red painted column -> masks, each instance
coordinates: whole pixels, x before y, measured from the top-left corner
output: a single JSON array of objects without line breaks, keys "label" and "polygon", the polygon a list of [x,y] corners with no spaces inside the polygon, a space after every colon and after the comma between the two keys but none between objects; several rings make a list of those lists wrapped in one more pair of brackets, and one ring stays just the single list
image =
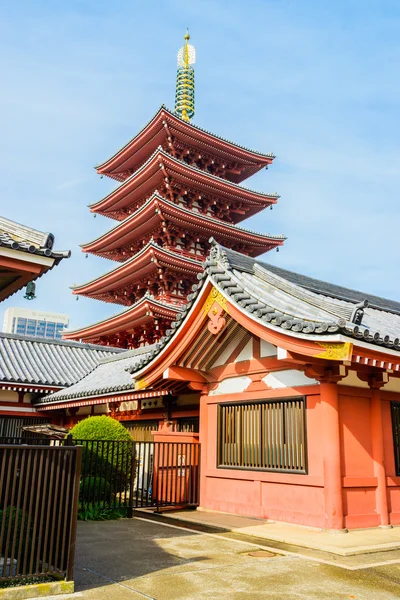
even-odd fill
[{"label": "red painted column", "polygon": [[321,379],[320,384],[320,390],[322,413],[323,441],[324,496],[325,500],[325,525],[327,529],[333,530],[344,531],[344,526],[342,488],[341,454],[340,437],[339,410],[339,405],[337,383]]},{"label": "red painted column", "polygon": [[[200,507],[207,507],[207,477],[206,475],[208,467],[207,460],[208,462],[208,452],[207,454],[208,443],[207,445],[209,433],[208,428],[208,406],[207,402],[208,394],[208,390],[206,387],[200,395],[200,411],[199,418],[200,427],[199,425],[200,457]],[[214,462],[216,459],[216,455],[211,458]]]},{"label": "red painted column", "polygon": [[371,426],[372,448],[372,455],[374,466],[374,474],[377,480],[376,497],[376,508],[380,518],[380,527],[390,527],[389,520],[387,496],[386,475],[384,460],[383,431],[382,426],[382,414],[381,405],[380,384],[373,381],[370,384],[372,392],[371,401]]}]

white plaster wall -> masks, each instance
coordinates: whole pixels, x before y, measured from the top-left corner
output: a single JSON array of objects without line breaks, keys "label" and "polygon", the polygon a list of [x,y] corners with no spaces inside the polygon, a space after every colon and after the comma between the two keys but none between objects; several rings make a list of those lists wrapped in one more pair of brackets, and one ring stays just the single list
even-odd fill
[{"label": "white plaster wall", "polygon": [[[350,370],[345,378],[338,382],[339,385],[345,385],[365,389],[369,389],[368,383],[359,379],[357,375],[356,371]],[[387,384],[386,383],[382,389],[383,391],[394,392],[400,393],[400,377],[394,377],[389,375],[389,380]]]},{"label": "white plaster wall", "polygon": [[120,407],[120,411],[135,410],[139,409],[138,408],[138,402],[136,401],[129,401],[127,402],[122,402]]},{"label": "white plaster wall", "polygon": [[237,346],[237,340],[233,339],[228,345],[226,349],[217,358],[212,365],[212,367],[214,367],[221,366],[225,364],[229,357],[234,351]]},{"label": "white plaster wall", "polygon": [[273,345],[266,341],[262,339],[261,338],[260,349],[260,358],[276,356],[277,354],[277,350],[276,346]]},{"label": "white plaster wall", "polygon": [[243,361],[250,360],[253,358],[253,338],[251,338],[247,343],[238,356],[235,361],[235,362],[239,362]]},{"label": "white plaster wall", "polygon": [[280,371],[271,372],[262,379],[270,388],[275,389],[279,389],[283,388],[318,384],[317,380],[306,377],[302,371],[294,370],[284,370]]},{"label": "white plaster wall", "polygon": [[0,390],[0,403],[1,401],[8,402],[18,402],[18,393],[13,391],[5,390]]},{"label": "white plaster wall", "polygon": [[215,396],[225,394],[231,394],[240,393],[244,391],[249,386],[251,382],[251,378],[246,376],[239,376],[237,377],[233,377],[227,378],[218,384],[217,388],[213,390],[209,393],[209,396]]}]

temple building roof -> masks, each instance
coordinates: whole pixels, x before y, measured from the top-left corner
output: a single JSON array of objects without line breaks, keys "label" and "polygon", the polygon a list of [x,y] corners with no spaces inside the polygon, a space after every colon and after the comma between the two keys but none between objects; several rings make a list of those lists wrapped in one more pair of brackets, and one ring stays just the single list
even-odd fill
[{"label": "temple building roof", "polygon": [[[400,303],[312,278],[255,260],[223,247],[214,242],[210,258],[206,262],[198,283],[189,297],[189,301],[161,340],[153,345],[127,353],[122,356],[102,362],[97,371],[100,377],[96,379],[96,371],[71,387],[39,402],[65,401],[99,395],[110,392],[119,393],[115,382],[120,381],[121,392],[132,388],[123,370],[127,369],[135,378],[139,378],[164,354],[166,358],[169,352],[176,352],[173,339],[182,337],[182,330],[191,331],[190,316],[196,308],[202,312],[204,307],[202,299],[210,285],[241,313],[272,331],[281,332],[293,339],[323,342],[334,342],[353,341],[355,346],[387,354],[387,364],[400,364],[399,359],[389,357],[400,352]],[[148,393],[163,394],[163,390],[150,387]],[[210,345],[214,337],[210,332]]]},{"label": "temple building roof", "polygon": [[68,341],[50,340],[4,333],[0,333],[0,388],[26,388],[35,390],[39,387],[47,386],[52,387],[62,387],[69,386],[94,369],[101,359],[120,353],[125,351],[118,348],[99,346]]},{"label": "temple building roof", "polygon": [[338,286],[275,267],[247,257],[214,243],[210,257],[206,262],[199,284],[195,284],[193,293],[188,296],[188,303],[179,315],[177,320],[155,346],[148,357],[142,360],[141,369],[155,358],[171,341],[185,321],[185,317],[191,310],[205,282],[209,281],[227,300],[237,306],[239,310],[269,329],[284,332],[289,335],[303,339],[318,339],[322,341],[350,339],[370,347],[400,351],[400,303]]},{"label": "temple building roof", "polygon": [[146,357],[153,348],[153,346],[148,346],[129,351],[125,351],[117,355],[101,359],[91,372],[85,375],[72,386],[41,398],[38,403],[39,405],[51,402],[58,403],[77,398],[96,398],[96,397],[119,392],[134,391],[133,381],[127,370],[129,368],[135,368],[141,359]]},{"label": "temple building roof", "polygon": [[255,260],[242,254],[224,249],[229,257],[229,261],[233,268],[238,269],[243,272],[254,273],[254,266],[257,264],[294,284],[322,295],[340,300],[359,303],[367,299],[370,307],[379,308],[384,311],[397,313],[400,314],[400,302],[376,296],[367,292],[362,292],[335,284],[327,282],[294,272],[282,268],[259,260]]},{"label": "temple building roof", "polygon": [[109,159],[96,167],[99,174],[104,174],[122,182],[127,176],[138,168],[161,145],[167,145],[172,151],[176,151],[174,145],[192,148],[199,152],[209,154],[230,162],[234,160],[237,164],[237,168],[230,173],[230,179],[238,184],[272,162],[275,157],[272,153],[260,153],[231,142],[182,119],[166,108],[162,106],[143,129]]},{"label": "temple building roof", "polygon": [[[194,188],[205,195],[212,194],[216,202],[231,202],[230,213],[234,222],[238,222],[252,215],[277,202],[278,194],[257,192],[211,174],[172,156],[165,152],[162,148],[158,148],[145,163],[115,190],[99,201],[89,205],[92,212],[96,212],[121,221],[129,212],[137,209],[146,197],[164,185],[172,194],[172,187],[168,180],[178,181],[180,185]],[[242,206],[242,210],[238,211],[235,207],[239,202]]]},{"label": "temple building roof", "polygon": [[[82,245],[83,251],[92,253],[115,260],[123,261],[135,251],[134,243],[142,239],[148,234],[160,228],[166,217],[171,221],[184,228],[195,231],[197,237],[201,237],[206,240],[212,235],[227,243],[228,241],[238,245],[243,244],[247,245],[252,255],[259,255],[275,247],[282,245],[286,237],[282,235],[260,234],[203,214],[174,203],[157,194],[153,194],[140,208],[113,228],[95,240]],[[128,250],[132,243],[132,250]],[[179,253],[175,246],[174,251]]]},{"label": "temple building roof", "polygon": [[57,251],[53,249],[54,241],[54,235],[50,233],[45,233],[2,217],[0,217],[0,264],[1,268],[0,279],[0,301],[7,298],[25,286],[28,282],[33,281],[58,264],[61,260],[70,256],[70,251]]}]

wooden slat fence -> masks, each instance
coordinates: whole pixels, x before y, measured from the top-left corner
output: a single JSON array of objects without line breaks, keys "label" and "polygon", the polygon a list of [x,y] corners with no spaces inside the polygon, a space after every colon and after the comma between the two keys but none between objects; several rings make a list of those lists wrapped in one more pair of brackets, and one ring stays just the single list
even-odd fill
[{"label": "wooden slat fence", "polygon": [[27,445],[15,443],[11,445],[0,445],[0,580],[51,574],[56,574],[69,580],[73,578],[73,568],[82,448],[78,447]]}]

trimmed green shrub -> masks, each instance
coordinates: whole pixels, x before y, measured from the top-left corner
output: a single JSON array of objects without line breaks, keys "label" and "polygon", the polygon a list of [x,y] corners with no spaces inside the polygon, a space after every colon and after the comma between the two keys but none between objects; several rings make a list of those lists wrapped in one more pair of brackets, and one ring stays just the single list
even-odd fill
[{"label": "trimmed green shrub", "polygon": [[110,487],[109,492],[103,488],[96,489],[95,485],[91,486],[95,495],[88,496],[85,492],[85,498],[81,497],[81,505],[96,502],[109,502],[112,495],[125,492],[129,485],[131,470],[131,461],[133,441],[129,432],[121,423],[110,417],[104,415],[87,418],[79,422],[71,431],[72,439],[77,442],[83,441],[82,464],[82,477],[93,480],[99,476],[107,481]]},{"label": "trimmed green shrub", "polygon": [[100,416],[90,416],[77,423],[70,432],[74,440],[99,440],[132,441],[132,437],[126,428],[118,421],[106,415],[102,415]]},{"label": "trimmed green shrub", "polygon": [[80,485],[80,493],[79,498],[81,502],[86,503],[96,502],[100,499],[110,501],[112,494],[112,489],[110,483],[103,478],[97,477],[88,476],[81,480]]}]

